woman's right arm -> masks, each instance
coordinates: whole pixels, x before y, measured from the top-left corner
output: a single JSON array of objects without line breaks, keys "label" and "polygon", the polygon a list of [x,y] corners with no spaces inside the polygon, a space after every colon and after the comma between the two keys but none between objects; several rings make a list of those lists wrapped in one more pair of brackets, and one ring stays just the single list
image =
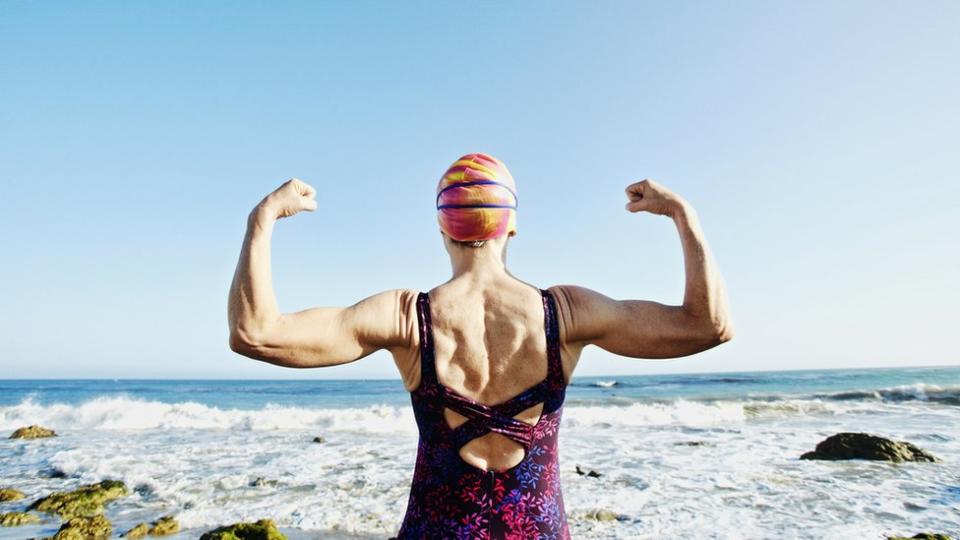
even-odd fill
[{"label": "woman's right arm", "polygon": [[683,248],[685,273],[685,291],[682,305],[670,305],[644,300],[615,300],[585,287],[562,285],[551,288],[559,301],[566,344],[585,346],[594,344],[614,354],[638,358],[670,358],[686,356],[710,349],[733,338],[733,329],[723,280],[711,256],[695,211],[690,204],[664,187],[650,180],[645,180],[627,187],[627,209],[632,212],[644,211],[672,218],[677,227]]}]

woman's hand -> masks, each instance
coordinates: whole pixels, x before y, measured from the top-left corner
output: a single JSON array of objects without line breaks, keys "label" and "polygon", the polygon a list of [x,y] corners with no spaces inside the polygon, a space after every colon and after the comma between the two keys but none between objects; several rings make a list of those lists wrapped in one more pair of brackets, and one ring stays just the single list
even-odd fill
[{"label": "woman's hand", "polygon": [[688,203],[678,195],[661,185],[648,179],[629,185],[625,190],[629,201],[626,205],[626,209],[631,212],[638,212],[645,211],[650,213],[672,217],[676,217],[677,213],[687,209]]},{"label": "woman's hand", "polygon": [[260,218],[277,219],[290,217],[302,211],[313,211],[317,209],[316,191],[313,187],[298,179],[292,178],[286,182],[262,200],[254,211]]}]

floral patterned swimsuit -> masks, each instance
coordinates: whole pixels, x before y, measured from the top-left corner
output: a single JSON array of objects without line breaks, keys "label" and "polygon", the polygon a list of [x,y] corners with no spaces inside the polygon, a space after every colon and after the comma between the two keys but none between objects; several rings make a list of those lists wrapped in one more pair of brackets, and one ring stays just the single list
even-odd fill
[{"label": "floral patterned swimsuit", "polygon": [[[417,303],[421,364],[421,383],[410,394],[419,433],[418,453],[405,517],[397,537],[401,540],[412,539],[516,540],[523,539],[568,540],[569,536],[561,490],[558,457],[558,433],[566,387],[562,369],[555,299],[550,292],[541,289],[547,347],[547,378],[503,403],[487,406],[465,397],[439,383],[435,369],[434,346],[428,293],[419,292]],[[525,451],[523,461],[503,472],[482,470],[464,461],[458,452],[466,442],[490,432],[497,432],[521,444]],[[539,421],[533,426],[512,417],[541,402],[545,405]],[[450,428],[442,413],[446,407],[466,417],[466,421],[455,428]]]}]

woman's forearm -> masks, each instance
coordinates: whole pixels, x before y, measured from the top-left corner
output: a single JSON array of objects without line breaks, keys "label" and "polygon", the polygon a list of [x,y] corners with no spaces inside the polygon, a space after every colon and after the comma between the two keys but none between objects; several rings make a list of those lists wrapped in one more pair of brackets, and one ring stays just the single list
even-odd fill
[{"label": "woman's forearm", "polygon": [[271,269],[271,237],[277,216],[262,203],[251,212],[239,259],[230,289],[228,307],[228,320],[230,328],[230,340],[232,345],[249,346],[258,344],[269,327],[279,318],[280,314],[273,289]]},{"label": "woman's forearm", "polygon": [[683,307],[695,320],[701,322],[711,331],[717,333],[718,337],[729,339],[733,331],[728,310],[725,288],[721,275],[712,258],[696,212],[689,204],[684,203],[679,206],[672,216],[679,232],[684,256],[685,276],[685,289]]}]

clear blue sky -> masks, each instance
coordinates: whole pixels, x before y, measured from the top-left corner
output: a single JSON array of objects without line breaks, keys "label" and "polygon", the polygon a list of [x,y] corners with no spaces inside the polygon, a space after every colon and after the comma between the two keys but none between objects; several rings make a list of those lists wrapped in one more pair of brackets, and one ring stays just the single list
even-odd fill
[{"label": "clear blue sky", "polygon": [[396,286],[427,290],[449,278],[450,268],[435,221],[433,198],[437,178],[454,158],[466,152],[487,151],[505,160],[518,182],[520,209],[508,266],[520,278],[543,287],[561,283],[582,284],[614,297],[681,303],[683,282],[680,244],[669,219],[623,211],[625,185],[648,176],[679,192],[696,207],[726,282],[738,333],[734,342],[693,357],[668,361],[631,360],[588,348],[577,375],[833,367],[957,364],[960,197],[960,5],[956,2],[601,2],[421,2],[120,2],[76,3],[6,1],[0,5],[0,224],[4,239],[0,269],[0,365],[3,377],[398,377],[389,354],[379,353],[350,365],[309,371],[286,370],[241,358],[227,350],[226,296],[249,211],[261,197],[292,175],[316,186],[321,209],[278,224],[274,245],[274,279],[282,310],[349,303]]}]

